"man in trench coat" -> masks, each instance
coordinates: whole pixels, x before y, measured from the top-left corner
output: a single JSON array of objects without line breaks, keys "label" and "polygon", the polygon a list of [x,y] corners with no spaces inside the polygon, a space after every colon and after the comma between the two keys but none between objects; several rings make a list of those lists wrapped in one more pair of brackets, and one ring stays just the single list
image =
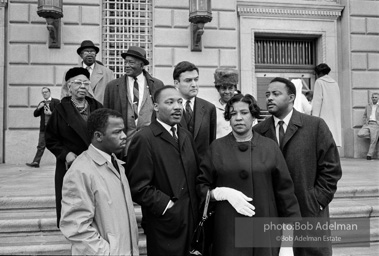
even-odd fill
[{"label": "man in trench coat", "polygon": [[122,166],[122,161],[117,160],[115,154],[120,152],[126,147],[126,136],[123,131],[124,123],[121,114],[113,110],[103,108],[95,111],[88,118],[87,128],[91,141],[89,148],[76,159],[68,171],[64,179],[62,191],[62,214],[60,228],[65,237],[72,243],[72,255],[139,255],[138,242],[138,228],[128,182]]},{"label": "man in trench coat", "polygon": [[[322,218],[329,218],[329,205],[333,198],[337,188],[337,182],[341,178],[342,174],[338,150],[332,135],[325,122],[320,118],[300,113],[293,108],[294,100],[296,96],[296,89],[292,82],[286,79],[278,77],[272,80],[269,85],[266,94],[267,109],[273,116],[253,127],[254,130],[261,134],[278,142],[286,161],[289,170],[294,183],[295,191],[300,207],[302,217]],[[332,255],[331,242],[327,242],[325,247],[313,247],[305,248],[297,247],[294,243],[294,256],[305,256]],[[305,234],[314,237],[330,236],[330,230],[307,230]],[[280,121],[283,121],[284,135],[281,145],[279,142],[280,134]],[[294,236],[298,235],[295,230]]]},{"label": "man in trench coat", "polygon": [[157,256],[178,255],[183,256],[189,254],[189,246],[198,214],[198,201],[195,189],[195,182],[198,171],[198,160],[195,146],[190,132],[178,125],[183,113],[182,98],[178,91],[172,86],[166,86],[157,90],[154,97],[155,101],[154,108],[157,118],[152,123],[135,134],[128,151],[126,168],[133,199],[137,203],[141,205],[143,215],[142,224],[147,238],[147,254]]}]

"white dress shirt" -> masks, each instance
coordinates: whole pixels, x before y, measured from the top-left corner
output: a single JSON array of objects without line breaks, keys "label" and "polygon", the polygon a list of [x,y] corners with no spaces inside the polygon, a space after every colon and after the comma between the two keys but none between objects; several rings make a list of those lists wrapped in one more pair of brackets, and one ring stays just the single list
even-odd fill
[{"label": "white dress shirt", "polygon": [[[138,99],[139,97],[138,108],[138,114],[141,108],[141,105],[144,94],[145,80],[143,73],[142,73],[136,77],[137,79],[139,94]],[[128,76],[128,88],[132,101],[134,96],[133,91],[135,78]]]},{"label": "white dress shirt", "polygon": [[291,110],[291,111],[284,119],[280,119],[274,116],[273,115],[275,127],[276,133],[276,137],[279,145],[279,126],[278,122],[281,121],[285,122],[283,124],[284,133],[286,133],[286,132],[288,125],[293,113],[293,110]]}]

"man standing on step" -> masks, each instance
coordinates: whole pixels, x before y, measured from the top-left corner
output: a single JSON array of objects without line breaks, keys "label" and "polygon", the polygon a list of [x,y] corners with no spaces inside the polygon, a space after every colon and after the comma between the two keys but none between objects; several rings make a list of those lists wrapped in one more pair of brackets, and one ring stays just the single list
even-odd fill
[{"label": "man standing on step", "polygon": [[[77,54],[82,58],[82,62],[80,66],[88,70],[90,74],[90,80],[91,84],[88,90],[88,94],[102,104],[104,100],[104,93],[107,83],[114,79],[114,75],[113,71],[106,67],[100,62],[96,60],[96,56],[99,51],[99,47],[95,46],[93,42],[89,40],[84,40],[81,45],[77,50]],[[63,79],[61,93],[61,98],[69,96],[69,92],[67,82],[64,74]]]},{"label": "man standing on step", "polygon": [[379,109],[378,105],[379,93],[374,92],[376,93],[373,93],[371,99],[372,99],[372,103],[370,103],[366,106],[365,111],[363,115],[363,126],[359,131],[357,135],[358,137],[363,138],[369,138],[370,140],[370,144],[368,152],[366,158],[368,160],[372,160],[372,157],[379,139]]},{"label": "man standing on step", "polygon": [[32,167],[39,168],[41,159],[43,155],[46,146],[45,137],[45,131],[47,123],[56,105],[57,105],[61,102],[59,100],[51,97],[51,92],[49,88],[47,87],[43,87],[42,90],[42,95],[44,99],[44,100],[40,102],[34,112],[34,117],[36,117],[40,116],[40,128],[39,137],[36,155],[31,163],[26,163],[27,166]]},{"label": "man standing on step", "polygon": [[[329,205],[333,198],[337,188],[337,182],[341,177],[342,173],[338,151],[331,132],[323,119],[316,117],[303,114],[295,110],[293,106],[296,95],[296,88],[292,82],[283,78],[277,77],[271,81],[266,92],[266,97],[267,109],[273,116],[253,127],[254,130],[263,135],[276,141],[279,145],[285,158],[286,162],[295,186],[295,194],[298,200],[302,217],[309,217],[319,219],[319,220],[329,218]],[[325,242],[325,247],[312,247],[306,248],[298,247],[294,242],[294,256],[314,256],[321,255],[323,256],[332,255],[332,247],[331,242]],[[306,235],[310,237],[316,237],[330,236],[330,230],[323,230],[309,229],[299,235],[295,229],[294,236],[301,236]]]},{"label": "man standing on step", "polygon": [[197,96],[199,88],[198,84],[199,76],[199,69],[194,64],[187,61],[182,61],[176,65],[173,74],[174,83],[177,88],[183,97],[184,115],[181,121],[181,126],[189,130],[192,135],[200,158],[204,156],[212,141],[216,139],[217,115],[215,106],[211,103],[198,97]]},{"label": "man standing on step", "polygon": [[141,205],[143,216],[142,223],[147,241],[147,255],[161,256],[176,255],[184,256],[189,254],[190,243],[198,215],[198,202],[195,187],[195,181],[198,174],[198,160],[195,146],[190,133],[185,129],[178,125],[182,117],[183,108],[181,96],[174,86],[166,86],[157,90],[154,97],[155,101],[154,108],[157,118],[147,127],[135,134],[128,151],[126,169],[134,201]]},{"label": "man standing on step", "polygon": [[65,237],[72,243],[72,255],[139,255],[138,242],[138,229],[128,181],[124,173],[123,162],[117,159],[116,154],[124,150],[126,143],[126,136],[124,132],[124,122],[120,113],[113,110],[102,108],[91,113],[88,119],[87,126],[88,133],[91,138],[91,143],[88,149],[78,156],[64,177],[62,192],[62,204],[60,228]]},{"label": "man standing on step", "polygon": [[153,112],[153,96],[156,90],[164,86],[163,82],[151,76],[144,68],[144,66],[149,64],[149,62],[146,58],[146,53],[144,49],[136,46],[130,46],[126,52],[120,55],[125,59],[125,75],[108,83],[105,92],[104,103],[104,107],[107,108],[113,109],[121,113],[125,122],[125,132],[127,136],[127,144],[124,152],[121,158],[124,160],[126,156],[127,150],[133,137],[141,128],[149,125],[151,121]]}]

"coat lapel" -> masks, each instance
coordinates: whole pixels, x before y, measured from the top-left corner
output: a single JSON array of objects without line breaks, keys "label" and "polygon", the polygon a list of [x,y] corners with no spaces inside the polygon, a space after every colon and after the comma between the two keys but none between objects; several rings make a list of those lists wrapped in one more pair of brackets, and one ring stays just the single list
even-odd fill
[{"label": "coat lapel", "polygon": [[97,86],[99,82],[103,77],[104,76],[103,71],[99,68],[99,64],[95,64],[94,69],[92,72],[90,82],[91,80],[91,86],[93,91],[95,92]]},{"label": "coat lapel", "polygon": [[205,107],[196,97],[195,102],[194,111],[195,115],[194,126],[194,139],[196,138],[201,126],[203,117],[204,117],[205,111]]},{"label": "coat lapel", "polygon": [[284,150],[286,145],[296,132],[297,132],[298,128],[302,126],[302,123],[300,115],[295,109],[293,109],[293,113],[284,136],[283,145],[283,150]]},{"label": "coat lapel", "polygon": [[[114,164],[109,163],[102,155],[90,146],[89,145],[88,152],[87,150],[89,156],[93,159],[92,160],[100,166],[106,165],[103,167],[106,168],[110,171],[114,173],[117,177],[119,179],[121,179],[120,173],[117,171],[113,165]],[[121,171],[120,165],[119,168]]]},{"label": "coat lapel", "polygon": [[120,98],[122,115],[125,117],[127,116],[127,104],[128,106],[127,97],[128,99],[127,93],[128,79],[126,75],[123,78],[125,79],[120,79],[120,83],[116,86],[118,86],[118,91]]},{"label": "coat lapel", "polygon": [[74,131],[81,137],[84,142],[88,143],[88,137],[87,133],[86,126],[83,126],[83,122],[84,124],[85,122],[72,104],[70,99],[72,97],[68,98],[66,99],[68,100],[62,101],[62,105],[64,105],[65,113],[62,113],[62,116],[68,124],[70,126],[71,126]]},{"label": "coat lapel", "polygon": [[[159,121],[154,120],[151,124],[151,128],[155,136],[160,136],[161,139],[169,143],[173,146],[178,150],[179,150],[179,148],[178,144],[173,137],[162,125],[157,122]],[[180,142],[180,137],[179,140]]]}]

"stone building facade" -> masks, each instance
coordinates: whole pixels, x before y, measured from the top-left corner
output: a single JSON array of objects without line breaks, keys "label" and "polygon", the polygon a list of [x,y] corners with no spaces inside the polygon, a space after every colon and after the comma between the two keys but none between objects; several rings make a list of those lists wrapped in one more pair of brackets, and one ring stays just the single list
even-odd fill
[{"label": "stone building facade", "polygon": [[[189,0],[142,0],[138,1],[76,0],[63,0],[63,17],[61,21],[61,45],[59,49],[48,48],[48,33],[45,20],[37,15],[37,0],[0,0],[0,96],[0,162],[21,164],[31,160],[37,144],[39,119],[33,117],[33,111],[41,99],[41,87],[46,86],[51,88],[53,97],[59,98],[63,73],[69,68],[78,64],[81,58],[75,53],[82,40],[90,39],[101,48],[97,58],[115,71],[117,75],[122,74],[122,60],[119,54],[130,45],[139,45],[147,49],[151,64],[147,67],[150,73],[159,78],[167,85],[173,84],[172,73],[175,64],[183,60],[191,61],[200,68],[200,96],[211,101],[217,99],[218,95],[213,83],[213,71],[219,67],[237,68],[240,72],[239,89],[244,93],[251,93],[262,103],[261,91],[271,77],[280,76],[305,79],[311,90],[315,79],[312,69],[316,63],[326,62],[332,69],[331,75],[339,84],[341,88],[343,144],[341,155],[347,157],[364,157],[369,143],[355,135],[362,124],[362,114],[372,92],[379,92],[379,1],[371,0],[267,0],[263,1],[247,0],[212,0],[212,21],[206,24],[202,40],[203,47],[201,52],[192,52],[190,48]],[[268,64],[260,63],[257,54],[272,42],[273,51],[280,51],[282,44],[290,44],[293,49],[303,51],[310,45],[311,63],[303,64],[306,57],[300,53],[295,60],[285,65],[279,61]],[[125,19],[144,19],[143,23],[120,23],[124,18],[106,18],[120,8],[124,8]],[[42,163],[54,163],[54,157],[47,151]],[[140,3],[144,10],[137,9],[129,2]],[[135,40],[133,34],[144,34]],[[119,6],[111,5],[118,1]]]}]

